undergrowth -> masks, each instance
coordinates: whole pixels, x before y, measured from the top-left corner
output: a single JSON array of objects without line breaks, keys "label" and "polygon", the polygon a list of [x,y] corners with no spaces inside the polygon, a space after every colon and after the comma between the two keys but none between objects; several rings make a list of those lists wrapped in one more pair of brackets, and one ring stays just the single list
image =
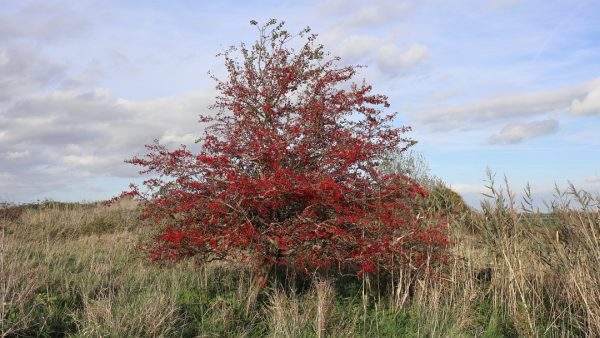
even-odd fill
[{"label": "undergrowth", "polygon": [[2,207],[0,314],[2,336],[211,336],[487,336],[600,336],[600,213],[598,199],[573,187],[566,192],[557,191],[555,200],[543,212],[535,208],[527,191],[519,202],[506,184],[500,189],[490,176],[490,197],[479,211],[471,210],[450,190],[440,185],[427,203],[429,208],[448,211],[454,245],[452,258],[445,268],[423,275],[411,275],[410,271],[383,279],[360,279],[350,276],[334,279],[315,279],[304,286],[275,280],[262,289],[256,290],[251,271],[242,266],[219,264],[198,265],[191,261],[168,264],[150,263],[137,247],[150,236],[137,223],[138,204],[126,199],[113,206],[51,203]]}]

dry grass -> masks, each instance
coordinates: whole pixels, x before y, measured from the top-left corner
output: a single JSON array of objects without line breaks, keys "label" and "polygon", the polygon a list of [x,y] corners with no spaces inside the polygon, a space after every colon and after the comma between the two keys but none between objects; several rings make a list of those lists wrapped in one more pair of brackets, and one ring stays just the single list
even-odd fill
[{"label": "dry grass", "polygon": [[[49,204],[25,207],[16,211],[6,207],[1,213],[0,330],[3,336],[77,335],[96,336],[374,336],[600,336],[600,200],[573,188],[566,193],[557,193],[556,199],[545,213],[535,210],[527,196],[519,208],[510,189],[490,185],[490,200],[479,213],[466,209],[454,195],[440,188],[427,206],[433,210],[451,210],[451,229],[454,242],[453,258],[445,268],[424,276],[412,275],[408,270],[385,281],[348,279],[331,281],[318,280],[307,290],[297,290],[275,285],[257,291],[250,273],[243,268],[224,265],[199,267],[191,262],[182,262],[172,266],[150,264],[136,247],[152,230],[138,227],[136,203],[126,200],[114,206]],[[480,273],[487,267],[491,273],[490,280]]]}]

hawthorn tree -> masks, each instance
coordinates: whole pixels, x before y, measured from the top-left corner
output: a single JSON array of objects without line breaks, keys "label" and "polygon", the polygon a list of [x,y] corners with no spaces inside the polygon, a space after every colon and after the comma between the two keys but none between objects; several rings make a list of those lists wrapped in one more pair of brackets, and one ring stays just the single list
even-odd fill
[{"label": "hawthorn tree", "polygon": [[147,146],[148,154],[127,161],[142,167],[141,173],[151,175],[143,192],[135,186],[131,193],[144,198],[142,218],[164,227],[148,250],[153,260],[172,260],[196,256],[201,262],[228,260],[248,264],[265,273],[277,266],[308,274],[336,271],[353,272],[361,275],[407,267],[418,268],[440,260],[448,243],[443,224],[420,217],[415,210],[416,201],[428,194],[420,185],[404,175],[385,173],[379,168],[388,154],[406,149],[415,142],[402,136],[409,128],[391,126],[396,114],[387,112],[389,104],[386,96],[374,93],[371,86],[364,81],[354,82],[356,67],[339,65],[339,59],[328,55],[308,28],[294,35],[287,32],[282,23],[272,20],[258,28],[258,39],[251,45],[239,44],[218,55],[224,58],[227,74],[225,79],[216,79],[217,96],[211,114],[200,117],[206,126],[199,153],[194,153],[184,146],[171,151],[157,142]]}]

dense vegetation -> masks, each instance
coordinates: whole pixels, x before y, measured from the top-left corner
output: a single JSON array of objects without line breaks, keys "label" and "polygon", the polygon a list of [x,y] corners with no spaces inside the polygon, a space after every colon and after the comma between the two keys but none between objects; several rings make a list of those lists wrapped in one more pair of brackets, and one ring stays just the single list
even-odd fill
[{"label": "dense vegetation", "polygon": [[435,182],[426,207],[448,211],[454,245],[448,266],[422,276],[396,275],[392,289],[374,278],[361,280],[354,277],[334,280],[318,280],[306,288],[290,289],[274,282],[257,291],[251,282],[252,270],[243,266],[215,263],[200,267],[192,261],[161,265],[149,262],[137,246],[149,239],[148,228],[141,228],[137,222],[138,204],[124,199],[115,205],[43,203],[19,207],[3,206],[2,211],[2,249],[0,329],[4,336],[106,335],[119,336],[223,336],[227,335],[318,336],[392,336],[403,334],[410,336],[448,336],[581,335],[596,336],[600,334],[600,212],[598,200],[578,191],[558,195],[548,212],[520,211],[512,205],[510,195],[494,186],[494,197],[479,211],[468,210],[454,192]]}]

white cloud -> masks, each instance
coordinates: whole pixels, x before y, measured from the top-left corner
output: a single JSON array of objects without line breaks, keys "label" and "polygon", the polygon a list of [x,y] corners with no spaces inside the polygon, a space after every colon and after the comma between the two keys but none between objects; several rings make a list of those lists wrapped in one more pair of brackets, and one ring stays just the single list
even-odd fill
[{"label": "white cloud", "polygon": [[7,52],[4,50],[0,50],[0,67],[5,66],[10,60],[10,59]]},{"label": "white cloud", "polygon": [[450,184],[450,188],[460,194],[480,194],[485,192],[485,187],[482,185],[469,184],[457,183],[452,183],[454,184]]},{"label": "white cloud", "polygon": [[81,89],[34,91],[27,95],[18,96],[11,101],[3,103],[4,109],[0,109],[0,130],[3,138],[0,144],[0,155],[9,161],[0,161],[0,171],[15,176],[17,180],[1,180],[0,191],[9,191],[13,195],[2,198],[25,199],[31,194],[40,194],[67,185],[71,186],[88,177],[108,176],[113,177],[135,177],[137,169],[122,162],[126,159],[144,152],[143,146],[158,138],[171,145],[190,144],[195,140],[194,135],[200,135],[201,127],[198,123],[198,113],[206,110],[212,96],[212,90],[199,90],[176,96],[152,100],[139,101],[118,99],[105,89]]},{"label": "white cloud", "polygon": [[329,0],[321,3],[320,12],[327,14],[330,17],[341,17],[341,21],[337,25],[342,26],[346,29],[352,29],[364,27],[370,27],[384,24],[398,20],[410,13],[418,2],[401,0],[374,0],[367,3],[359,0]]},{"label": "white cloud", "polygon": [[12,7],[8,4],[2,4],[6,6],[0,14],[0,41],[5,41],[9,39],[29,39],[39,41],[52,41],[82,34],[86,29],[88,24],[79,13],[74,10],[75,6],[66,2],[61,4],[59,1],[50,1],[38,2],[23,1],[19,2],[15,2]]},{"label": "white cloud", "polygon": [[0,64],[0,102],[6,101],[22,95],[41,90],[53,84],[59,83],[66,78],[64,66],[49,60],[39,53],[40,52],[31,47],[7,44],[0,50],[2,62]]},{"label": "white cloud", "polygon": [[347,19],[347,25],[355,27],[360,27],[378,25],[398,19],[398,17],[405,15],[410,12],[413,6],[411,2],[407,1],[396,1],[390,0],[388,1],[372,1],[366,6],[360,7]]},{"label": "white cloud", "polygon": [[68,155],[63,157],[63,159],[64,163],[70,166],[92,166],[97,165],[103,162],[102,159],[96,156],[90,155],[79,156],[77,155]]},{"label": "white cloud", "polygon": [[164,133],[162,137],[158,140],[162,143],[171,144],[186,144],[188,145],[194,143],[198,138],[198,136],[193,134],[194,133],[184,133],[186,134],[177,133],[170,131]]},{"label": "white cloud", "polygon": [[457,106],[437,108],[423,111],[415,117],[422,124],[428,125],[437,130],[468,129],[475,128],[479,124],[514,118],[522,118],[536,116],[559,111],[568,110],[571,105],[590,93],[596,86],[599,80],[595,80],[554,90],[499,96]]},{"label": "white cloud", "polygon": [[30,151],[29,150],[26,150],[22,151],[14,151],[10,152],[10,151],[5,153],[4,156],[7,160],[16,160],[28,157],[30,155]]},{"label": "white cloud", "polygon": [[495,144],[512,144],[521,142],[527,139],[538,137],[554,133],[558,131],[559,125],[558,121],[551,119],[546,120],[535,121],[524,123],[510,123],[503,127],[501,131],[490,138],[490,143]]},{"label": "white cloud", "polygon": [[391,76],[402,75],[427,59],[429,55],[427,47],[420,44],[414,44],[405,49],[403,49],[393,42],[373,36],[367,35],[352,35],[341,41],[336,49],[336,54],[341,57],[345,62],[354,63],[364,61],[375,63],[378,69],[384,74]]},{"label": "white cloud", "polygon": [[359,1],[341,1],[335,0],[326,2],[322,6],[323,12],[338,19],[334,25],[322,36],[325,44],[333,46],[335,54],[341,57],[343,61],[348,63],[365,62],[375,64],[382,74],[394,77],[403,74],[428,58],[428,49],[423,44],[416,44],[400,45],[393,33],[384,38],[376,35],[371,32],[367,34],[359,32],[366,32],[371,29],[384,26],[391,22],[401,21],[417,4],[412,1],[394,1],[382,0],[372,1],[367,4]]},{"label": "white cloud", "polygon": [[428,58],[428,50],[424,45],[416,44],[412,45],[406,50],[402,50],[397,46],[393,44],[387,44],[380,47],[377,58],[377,63],[382,72],[392,75],[396,75],[419,64]]},{"label": "white cloud", "polygon": [[376,51],[385,43],[383,39],[367,35],[351,35],[338,44],[336,51],[337,55],[343,58],[344,61],[352,63],[357,62],[364,58],[370,57],[374,51]]},{"label": "white cloud", "polygon": [[574,99],[570,107],[570,112],[574,115],[582,116],[583,115],[600,115],[600,81],[597,81],[594,88],[582,99]]}]

